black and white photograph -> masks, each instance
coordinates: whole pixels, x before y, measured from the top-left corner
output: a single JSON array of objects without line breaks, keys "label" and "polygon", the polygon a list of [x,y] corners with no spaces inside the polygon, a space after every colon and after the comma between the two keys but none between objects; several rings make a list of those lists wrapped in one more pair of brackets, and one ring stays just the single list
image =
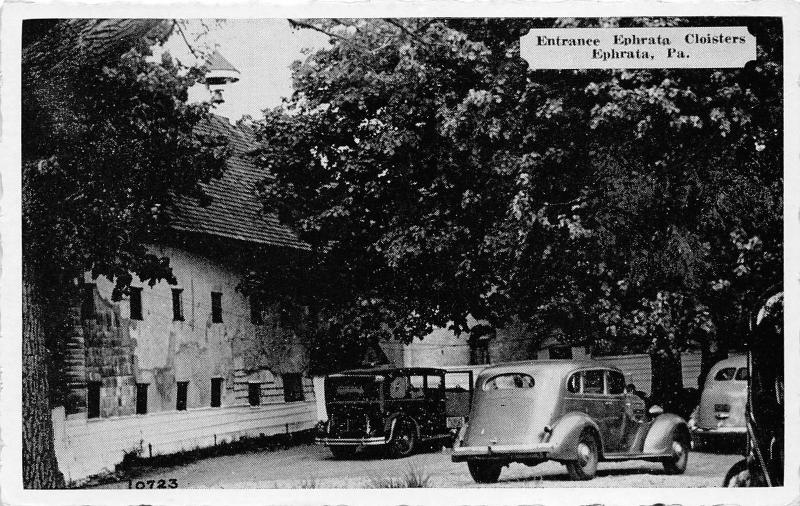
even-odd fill
[{"label": "black and white photograph", "polygon": [[[778,11],[743,15],[672,15],[538,16],[535,8],[514,16],[431,15],[336,17],[195,16],[188,7],[182,16],[20,16],[17,114],[4,120],[4,135],[17,132],[16,163],[3,167],[4,213],[17,213],[19,238],[3,225],[3,273],[16,272],[18,285],[3,284],[3,318],[13,311],[17,324],[4,326],[3,369],[3,466],[21,490],[68,490],[88,497],[180,500],[183,489],[250,489],[254,500],[285,488],[326,503],[325,489],[371,490],[376,500],[390,489],[459,489],[436,500],[468,504],[471,492],[515,493],[513,503],[554,503],[551,489],[597,489],[581,503],[693,502],[691,493],[673,496],[664,489],[701,489],[695,500],[749,503],[760,495],[726,488],[762,488],[763,498],[797,497],[797,385],[784,377],[797,378],[797,334],[784,335],[784,283],[798,284],[784,264],[785,207],[785,175],[796,166],[796,155],[785,163],[785,32],[794,29]],[[15,409],[19,426],[4,420]]]}]

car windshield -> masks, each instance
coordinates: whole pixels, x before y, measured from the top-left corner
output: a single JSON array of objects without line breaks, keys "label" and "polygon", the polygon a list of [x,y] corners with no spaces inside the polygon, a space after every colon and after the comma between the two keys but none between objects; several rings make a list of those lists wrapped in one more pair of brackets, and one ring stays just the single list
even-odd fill
[{"label": "car windshield", "polygon": [[507,373],[492,377],[484,383],[483,390],[498,390],[515,389],[532,388],[534,385],[534,379],[530,375],[519,373]]},{"label": "car windshield", "polygon": [[736,367],[726,367],[719,370],[715,375],[714,380],[719,381],[725,381],[732,380],[736,373]]},{"label": "car windshield", "polygon": [[384,380],[383,376],[344,376],[342,377],[332,377],[328,378],[326,388],[326,396],[329,401],[375,401],[380,399],[380,390]]}]

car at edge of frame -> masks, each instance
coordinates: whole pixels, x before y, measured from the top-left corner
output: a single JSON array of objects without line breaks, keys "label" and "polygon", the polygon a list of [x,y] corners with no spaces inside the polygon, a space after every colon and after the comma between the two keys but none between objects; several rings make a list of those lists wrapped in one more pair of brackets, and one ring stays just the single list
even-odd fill
[{"label": "car at edge of frame", "polygon": [[475,384],[475,395],[468,422],[461,430],[454,444],[451,458],[455,462],[466,462],[471,475],[477,483],[493,483],[497,481],[504,466],[517,462],[532,466],[551,460],[565,464],[572,480],[587,480],[594,477],[599,462],[637,459],[661,462],[668,474],[682,474],[686,469],[690,447],[690,433],[686,421],[676,414],[665,413],[659,405],[646,410],[644,401],[633,393],[626,393],[624,373],[617,368],[589,360],[537,360],[496,365],[482,371]]}]

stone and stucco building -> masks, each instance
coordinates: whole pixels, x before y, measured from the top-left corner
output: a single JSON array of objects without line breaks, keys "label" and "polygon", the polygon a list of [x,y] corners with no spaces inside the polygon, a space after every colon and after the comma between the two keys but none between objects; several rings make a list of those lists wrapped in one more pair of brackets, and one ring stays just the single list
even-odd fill
[{"label": "stone and stucco building", "polygon": [[279,312],[241,294],[238,286],[249,267],[264,261],[289,262],[307,248],[291,230],[279,224],[276,217],[264,215],[254,187],[264,176],[245,155],[255,143],[252,134],[245,125],[233,126],[225,118],[213,117],[201,127],[203,133],[226,136],[233,154],[222,177],[202,186],[208,201],[186,196],[177,197],[170,211],[171,232],[163,239],[148,246],[151,253],[169,258],[177,284],[161,281],[151,286],[135,278],[128,294],[120,300],[112,300],[113,283],[105,278],[83,278],[80,316],[77,312],[66,355],[67,401],[53,413],[58,463],[67,480],[79,479],[119,463],[126,452],[141,451],[144,455],[161,454],[207,446],[244,436],[270,435],[313,428],[317,418],[312,380],[308,375],[308,354],[300,341],[302,330],[286,323]]}]

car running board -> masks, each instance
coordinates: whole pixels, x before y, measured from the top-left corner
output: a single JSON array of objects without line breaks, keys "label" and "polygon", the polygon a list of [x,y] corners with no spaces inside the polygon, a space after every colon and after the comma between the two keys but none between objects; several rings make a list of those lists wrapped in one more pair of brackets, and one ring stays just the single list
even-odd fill
[{"label": "car running board", "polygon": [[672,454],[659,453],[641,454],[633,454],[615,453],[610,454],[603,454],[602,460],[608,461],[621,460],[639,460],[659,458],[663,458],[672,457]]}]

